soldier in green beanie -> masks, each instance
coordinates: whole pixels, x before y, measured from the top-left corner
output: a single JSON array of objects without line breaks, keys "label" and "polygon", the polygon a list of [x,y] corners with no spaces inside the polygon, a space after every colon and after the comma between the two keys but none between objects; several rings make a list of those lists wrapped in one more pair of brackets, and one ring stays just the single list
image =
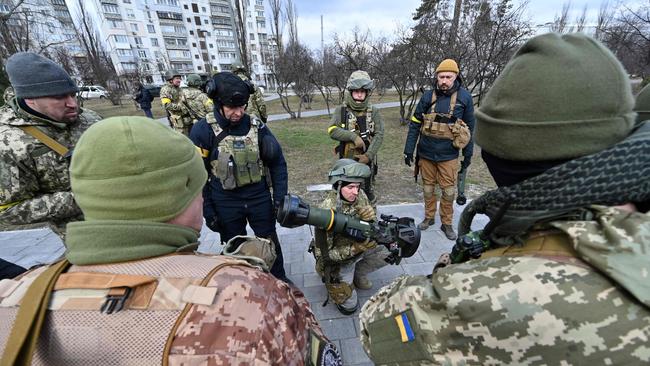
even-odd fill
[{"label": "soldier in green beanie", "polygon": [[[550,34],[530,38],[513,56],[484,99],[477,116],[476,142],[482,147],[483,157],[499,187],[472,201],[460,216],[459,239],[450,254],[442,255],[431,276],[404,277],[387,286],[367,302],[360,315],[362,344],[375,364],[576,364],[647,364],[650,360],[647,332],[650,327],[650,249],[650,216],[647,212],[650,195],[650,122],[636,124],[629,78],[621,64],[605,46],[584,34]],[[486,214],[492,219],[487,232],[469,232],[472,219],[476,213]]]},{"label": "soldier in green beanie", "polygon": [[[190,140],[154,120],[143,117],[114,117],[96,123],[80,137],[70,168],[72,189],[86,220],[68,224],[66,260],[28,272],[0,294],[0,317],[6,326],[0,327],[0,347],[3,364],[13,364],[16,359],[29,363],[66,365],[76,363],[109,365],[188,364],[278,364],[299,365],[308,359],[317,364],[340,364],[339,352],[325,337],[305,297],[298,289],[283,282],[261,269],[260,260],[272,256],[273,245],[267,240],[245,240],[246,256],[229,247],[231,255],[195,254],[202,225],[202,190],[207,178],[202,158]],[[250,246],[267,246],[258,251],[270,255],[251,259],[257,251]],[[29,309],[40,303],[45,304],[40,314]],[[23,346],[21,341],[38,343],[38,347]],[[39,285],[44,281],[51,284],[50,289]],[[326,359],[339,363],[323,363]]]}]

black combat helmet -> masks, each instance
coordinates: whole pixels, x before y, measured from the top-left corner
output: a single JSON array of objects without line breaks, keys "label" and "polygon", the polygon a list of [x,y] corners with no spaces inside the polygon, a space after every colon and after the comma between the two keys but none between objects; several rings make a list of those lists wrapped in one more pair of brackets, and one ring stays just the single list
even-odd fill
[{"label": "black combat helmet", "polygon": [[247,104],[250,96],[254,91],[252,84],[248,83],[244,81],[234,74],[229,72],[220,72],[212,77],[208,82],[206,86],[206,93],[213,100],[215,104],[235,107],[239,106],[243,106]]}]

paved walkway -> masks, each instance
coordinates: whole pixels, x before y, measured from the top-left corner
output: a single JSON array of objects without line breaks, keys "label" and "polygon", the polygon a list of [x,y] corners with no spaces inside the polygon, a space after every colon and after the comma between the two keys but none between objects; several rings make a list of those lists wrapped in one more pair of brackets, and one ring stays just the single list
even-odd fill
[{"label": "paved walkway", "polygon": [[[332,301],[326,306],[322,306],[328,294],[314,268],[315,260],[307,250],[311,237],[310,227],[306,226],[290,229],[277,226],[283,250],[288,277],[304,292],[325,332],[341,351],[346,365],[372,365],[359,343],[359,325],[358,312],[352,316],[345,316],[339,313]],[[28,267],[44,263],[50,263],[63,255],[65,248],[57,236],[48,229],[36,229],[23,231],[0,232],[0,258]],[[371,290],[359,290],[360,300],[362,304],[380,288],[402,274],[417,275],[426,275],[430,273],[437,258],[444,252],[449,252],[453,243],[446,239],[439,228],[439,218],[437,217],[437,224],[422,233],[422,240],[418,251],[413,257],[404,259],[399,266],[389,265],[369,275],[374,285]],[[378,207],[379,213],[414,217],[418,223],[423,216],[423,204],[403,204]],[[219,235],[212,232],[204,226],[201,237],[199,251],[210,253],[219,253],[221,249]],[[474,221],[474,230],[483,227],[487,222],[487,216],[477,216]],[[461,207],[456,206],[454,227],[456,227]]]}]

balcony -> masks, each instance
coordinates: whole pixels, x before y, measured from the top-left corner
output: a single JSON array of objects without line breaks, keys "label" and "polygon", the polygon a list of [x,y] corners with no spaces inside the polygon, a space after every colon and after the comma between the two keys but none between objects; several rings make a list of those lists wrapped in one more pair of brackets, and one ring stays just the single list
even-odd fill
[{"label": "balcony", "polygon": [[116,0],[100,0],[101,4],[105,4],[118,5],[118,1]]},{"label": "balcony", "polygon": [[189,45],[173,45],[165,44],[165,48],[169,50],[190,50],[190,49]]}]

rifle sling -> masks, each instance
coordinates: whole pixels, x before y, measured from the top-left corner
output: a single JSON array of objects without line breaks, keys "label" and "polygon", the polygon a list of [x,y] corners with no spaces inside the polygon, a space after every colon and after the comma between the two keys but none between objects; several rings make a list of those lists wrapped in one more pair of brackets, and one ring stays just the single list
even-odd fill
[{"label": "rifle sling", "polygon": [[27,290],[22,301],[6,344],[4,352],[0,361],[0,365],[4,366],[15,365],[30,365],[37,341],[43,325],[52,291],[57,280],[60,274],[66,270],[70,264],[66,259],[52,265],[39,276],[34,281]]},{"label": "rifle sling", "polygon": [[55,140],[36,127],[34,126],[17,126],[21,129],[26,133],[35,138],[60,155],[65,157],[68,154],[69,150],[68,148]]}]

